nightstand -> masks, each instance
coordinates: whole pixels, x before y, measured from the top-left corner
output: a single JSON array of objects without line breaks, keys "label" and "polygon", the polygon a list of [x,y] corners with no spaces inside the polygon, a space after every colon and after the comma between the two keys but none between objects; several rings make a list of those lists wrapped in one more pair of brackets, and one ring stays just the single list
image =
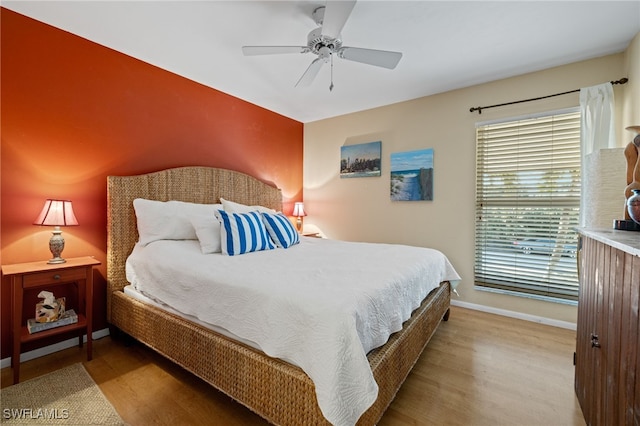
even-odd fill
[{"label": "nightstand", "polygon": [[[2,265],[2,274],[11,279],[13,349],[11,362],[13,370],[14,385],[19,382],[21,344],[38,340],[48,337],[76,330],[79,334],[79,347],[82,347],[84,331],[87,336],[87,360],[92,360],[92,313],[93,291],[93,267],[101,264],[94,257],[88,257],[68,258],[65,264],[49,264],[45,261],[6,265]],[[23,294],[25,289],[32,289],[41,288],[49,291],[56,286],[74,283],[76,285],[78,296],[78,306],[76,310],[79,322],[39,332],[30,335],[26,325],[22,323],[23,311]]]},{"label": "nightstand", "polygon": [[322,238],[319,232],[305,232],[300,235],[308,237]]}]

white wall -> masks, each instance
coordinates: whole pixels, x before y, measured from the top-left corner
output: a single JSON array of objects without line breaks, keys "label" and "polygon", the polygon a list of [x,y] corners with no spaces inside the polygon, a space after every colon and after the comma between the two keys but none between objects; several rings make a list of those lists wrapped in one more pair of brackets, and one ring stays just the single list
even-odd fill
[{"label": "white wall", "polygon": [[[305,219],[305,227],[309,229],[316,227],[329,238],[358,241],[399,243],[437,248],[447,255],[463,278],[459,288],[460,302],[575,323],[576,307],[479,291],[473,287],[475,167],[475,122],[578,106],[580,97],[577,93],[511,106],[485,110],[481,114],[469,112],[469,108],[531,98],[589,86],[625,77],[638,57],[637,46],[633,58],[627,53],[613,55],[378,108],[366,111],[305,124],[304,129],[304,202],[308,215]],[[390,153],[434,148],[434,201],[391,202],[389,198]],[[382,140],[382,177],[341,179],[339,175],[340,147],[345,145]],[[615,86],[616,100],[629,100],[624,96],[625,86]],[[629,109],[620,105],[619,122]]]}]

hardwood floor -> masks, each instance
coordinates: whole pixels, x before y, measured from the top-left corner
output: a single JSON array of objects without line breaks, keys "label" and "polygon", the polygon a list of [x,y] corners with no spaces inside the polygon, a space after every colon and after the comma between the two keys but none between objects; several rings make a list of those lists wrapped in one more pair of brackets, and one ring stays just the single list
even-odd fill
[{"label": "hardwood floor", "polygon": [[[575,332],[567,330],[456,307],[452,307],[449,321],[442,323],[379,424],[383,426],[427,425],[585,425],[573,388],[574,370],[572,361],[575,348]],[[122,341],[107,337],[94,342],[93,360],[83,364],[125,421],[132,425],[266,425],[264,420],[179,367],[138,343],[128,346]],[[84,359],[86,352],[72,348],[21,364],[21,380],[26,380]],[[12,384],[11,368],[1,370],[0,385],[4,387]]]}]

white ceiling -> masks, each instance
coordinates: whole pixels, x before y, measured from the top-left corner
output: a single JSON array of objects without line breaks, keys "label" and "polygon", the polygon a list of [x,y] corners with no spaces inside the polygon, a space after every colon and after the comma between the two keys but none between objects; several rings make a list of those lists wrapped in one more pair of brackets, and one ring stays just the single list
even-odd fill
[{"label": "white ceiling", "polygon": [[[306,45],[306,34],[317,26],[310,16],[315,8],[326,3],[322,0],[292,1],[2,1],[2,6],[85,38],[299,121],[308,122],[425,96],[622,51],[640,30],[640,1],[385,1],[359,0],[342,32],[343,45],[404,52],[395,71],[336,58],[333,69],[334,90],[329,92],[330,66],[325,65],[311,87],[293,87],[315,57],[313,53],[246,57],[241,52],[242,45]],[[624,76],[612,75],[613,80]]]}]

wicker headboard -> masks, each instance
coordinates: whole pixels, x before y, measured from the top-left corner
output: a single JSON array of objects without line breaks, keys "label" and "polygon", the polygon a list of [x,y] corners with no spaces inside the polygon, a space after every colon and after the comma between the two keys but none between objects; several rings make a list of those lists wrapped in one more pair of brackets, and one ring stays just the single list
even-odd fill
[{"label": "wicker headboard", "polygon": [[206,167],[181,167],[135,176],[108,176],[107,181],[107,311],[110,315],[111,291],[121,291],[128,283],[125,276],[125,262],[138,239],[136,219],[133,203],[133,199],[140,198],[162,201],[174,200],[206,204],[218,203],[220,197],[236,202],[249,205],[261,205],[278,210],[282,210],[282,197],[281,190],[246,174],[230,170]]}]

